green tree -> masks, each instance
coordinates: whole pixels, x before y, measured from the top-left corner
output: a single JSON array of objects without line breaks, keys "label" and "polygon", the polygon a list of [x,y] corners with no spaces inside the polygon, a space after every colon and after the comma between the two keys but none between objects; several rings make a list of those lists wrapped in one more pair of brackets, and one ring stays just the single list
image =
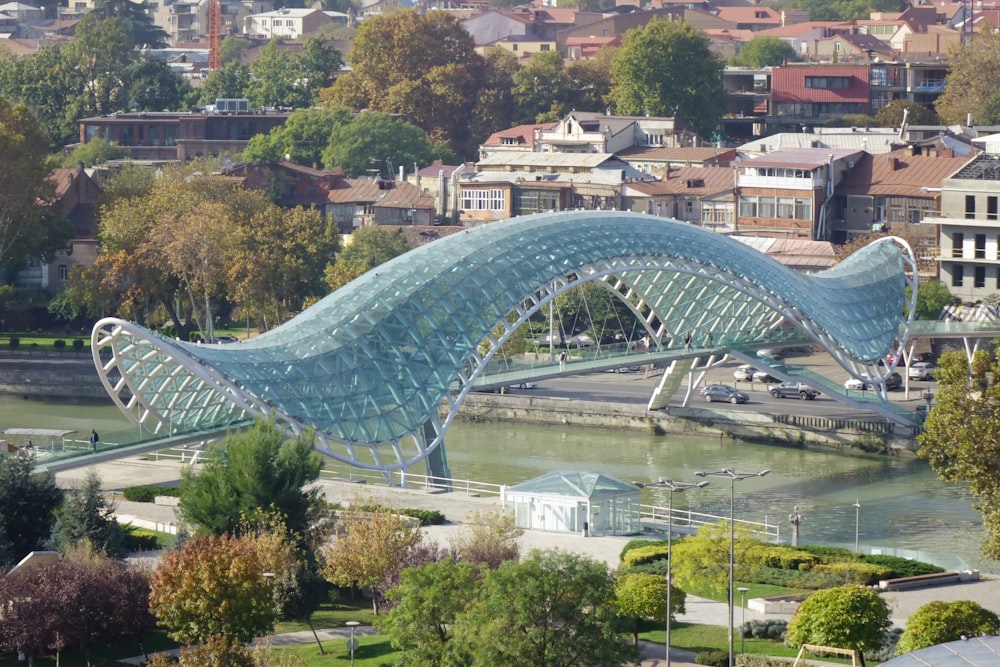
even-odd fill
[{"label": "green tree", "polygon": [[621,640],[616,611],[614,582],[605,565],[576,554],[559,551],[534,551],[522,561],[506,561],[498,569],[485,571],[480,594],[455,622],[449,649],[457,650],[455,663],[481,667],[501,664],[513,667],[591,665],[596,666],[618,666],[638,658],[637,648]]},{"label": "green tree", "polygon": [[967,46],[953,45],[948,52],[949,71],[944,90],[935,103],[936,110],[942,122],[948,124],[963,124],[967,122],[967,116],[971,115],[974,124],[987,124],[1000,121],[1000,116],[987,116],[986,110],[1000,109],[992,100],[1000,87],[1000,32],[993,30],[983,30],[974,33]]},{"label": "green tree", "polygon": [[483,137],[470,135],[470,126],[474,123],[484,72],[484,59],[475,53],[473,40],[457,18],[445,12],[435,11],[420,14],[415,10],[404,10],[369,18],[359,27],[348,56],[351,72],[338,77],[335,83],[320,94],[326,105],[358,111],[365,109],[401,115],[402,119],[423,129],[432,141],[443,141],[459,154],[473,155]]},{"label": "green tree", "polygon": [[[647,573],[628,573],[617,578],[615,588],[618,613],[621,617],[633,620],[633,643],[637,646],[642,620],[651,619],[661,624],[666,623],[666,577]],[[686,593],[674,586],[671,591],[671,624],[674,622],[676,615],[685,613]]]},{"label": "green tree", "polygon": [[[218,99],[249,97],[248,90],[251,84],[252,77],[249,67],[237,61],[231,61],[223,64],[220,68],[210,71],[199,90],[199,104],[212,104]],[[252,140],[257,138],[262,135],[255,135]]]},{"label": "green tree", "polygon": [[0,565],[8,566],[16,563],[31,551],[42,549],[55,522],[55,513],[63,499],[63,492],[57,487],[51,474],[34,472],[35,461],[29,458],[16,456],[0,457],[0,559]]},{"label": "green tree", "polygon": [[906,4],[900,0],[835,0],[831,2],[827,0],[796,0],[788,5],[790,6],[805,9],[809,11],[812,21],[847,21],[868,19],[872,12],[899,12],[906,8]]},{"label": "green tree", "polygon": [[935,378],[938,383],[935,408],[929,412],[923,431],[918,437],[919,455],[927,460],[940,478],[949,483],[963,482],[968,486],[983,517],[986,534],[980,549],[987,558],[1000,558],[1000,430],[995,426],[1000,416],[1000,363],[991,359],[986,351],[978,350],[969,364],[964,352],[956,351],[941,356]]},{"label": "green tree", "polygon": [[103,138],[97,137],[86,143],[79,146],[63,159],[62,164],[63,168],[72,168],[78,163],[82,163],[86,166],[91,167],[112,160],[123,159],[127,154],[127,150],[123,147],[112,144]]},{"label": "green tree", "polygon": [[789,623],[786,642],[794,649],[804,644],[812,644],[853,649],[865,652],[875,652],[884,645],[887,633],[892,624],[888,604],[875,590],[859,585],[848,585],[813,593],[802,603]]},{"label": "green tree", "polygon": [[345,109],[301,109],[291,114],[283,126],[274,128],[270,133],[257,135],[252,138],[247,147],[241,154],[242,158],[249,161],[289,160],[298,164],[311,167],[319,167],[322,163],[323,154],[330,145],[334,128],[353,122],[351,116]]},{"label": "green tree", "polygon": [[223,66],[232,63],[239,62],[244,51],[252,47],[254,45],[250,40],[232,35],[228,35],[221,40],[219,54]]},{"label": "green tree", "polygon": [[406,664],[416,667],[434,667],[447,663],[448,650],[456,622],[464,612],[472,600],[476,599],[480,585],[477,566],[471,563],[459,563],[449,558],[442,561],[404,570],[399,584],[386,594],[391,600],[398,600],[398,604],[376,623],[379,631],[387,636],[395,648],[402,651]]},{"label": "green tree", "polygon": [[703,136],[709,136],[716,128],[726,105],[726,98],[722,81],[723,62],[711,49],[708,37],[690,24],[656,17],[644,26],[627,32],[623,44],[615,55],[611,68],[613,86],[610,95],[618,113],[626,115],[645,115],[677,117],[694,125]]},{"label": "green tree", "polygon": [[274,422],[259,420],[245,432],[230,433],[222,442],[223,455],[211,457],[198,474],[190,467],[182,472],[180,491],[180,513],[183,518],[198,527],[200,532],[220,535],[237,531],[248,518],[260,521],[275,515],[292,532],[305,535],[320,509],[321,499],[319,490],[303,488],[318,479],[323,464],[313,450],[311,434],[289,440],[278,429]]},{"label": "green tree", "polygon": [[407,122],[395,119],[387,114],[375,112],[369,112],[360,115],[348,122],[335,124],[330,133],[327,145],[322,153],[323,164],[329,169],[340,167],[349,175],[358,176],[363,175],[372,167],[378,168],[383,178],[393,178],[388,165],[426,165],[432,161],[434,149],[423,130]]},{"label": "green tree", "polygon": [[52,532],[51,547],[63,553],[83,542],[89,543],[94,550],[111,558],[120,558],[126,554],[124,543],[124,533],[115,516],[116,505],[105,498],[101,490],[101,481],[96,471],[92,469],[87,472],[82,486],[67,493],[62,506],[56,513],[57,519]]},{"label": "green tree", "polygon": [[556,51],[534,53],[527,65],[518,70],[513,76],[513,86],[512,91],[517,112],[515,123],[526,123],[551,122],[560,119],[569,110],[568,103],[570,99],[573,82],[566,73],[562,56]]},{"label": "green tree", "polygon": [[776,37],[768,36],[759,36],[754,38],[741,47],[736,55],[730,59],[730,64],[742,67],[760,68],[779,65],[786,61],[794,59],[796,55],[794,48],[787,42]]},{"label": "green tree", "polygon": [[568,108],[576,110],[600,112],[605,111],[612,84],[610,68],[614,55],[617,51],[617,47],[603,47],[594,58],[571,62],[566,68],[566,74],[570,81],[569,100]]},{"label": "green tree", "polygon": [[185,644],[199,644],[216,637],[224,637],[229,644],[244,643],[272,631],[276,616],[271,592],[264,573],[279,575],[291,561],[290,546],[282,535],[271,533],[238,535],[196,536],[184,542],[180,549],[167,551],[151,579],[150,609],[171,638]]},{"label": "green tree", "polygon": [[[936,279],[931,279],[918,286],[916,305],[917,318],[927,320],[939,320],[944,307],[954,302],[955,298],[944,283]],[[907,297],[911,296],[910,291],[907,287]]]},{"label": "green tree", "polygon": [[520,555],[520,545],[518,541],[523,534],[523,530],[517,527],[515,518],[510,514],[502,512],[475,512],[463,531],[452,539],[452,549],[461,561],[485,566],[494,569],[500,566],[505,561],[518,559]]},{"label": "green tree", "polygon": [[409,247],[399,229],[389,230],[376,225],[358,228],[352,236],[352,241],[337,257],[335,263],[327,267],[325,279],[330,289],[335,290],[377,266],[408,251]]},{"label": "green tree", "polygon": [[[688,537],[672,546],[673,561],[672,572],[679,586],[684,589],[705,588],[718,592],[727,591],[729,567],[729,527],[724,521],[716,524],[706,524],[699,529],[696,535]],[[744,528],[737,527],[733,543],[734,549],[733,556],[736,580],[744,580],[749,574],[744,565],[745,555],[759,544],[756,540],[751,539]]]},{"label": "green tree", "polygon": [[329,587],[321,574],[314,559],[307,557],[303,554],[292,563],[274,580],[272,593],[276,613],[279,619],[306,623],[312,632],[322,655],[326,653],[317,634],[311,617],[329,597]]},{"label": "green tree", "polygon": [[513,126],[516,111],[513,93],[513,76],[520,67],[513,55],[503,49],[493,49],[488,51],[484,57],[484,68],[477,94],[477,99],[470,117],[469,132],[471,137],[485,138],[498,129]]},{"label": "green tree", "polygon": [[903,120],[903,111],[907,110],[906,119],[909,125],[927,125],[938,124],[939,120],[935,112],[923,105],[910,100],[899,99],[891,102],[877,112],[874,118],[876,126],[885,127],[899,127]]},{"label": "green tree", "polygon": [[122,25],[131,46],[139,48],[149,48],[156,49],[168,46],[169,36],[164,29],[156,25],[151,14],[147,13],[145,6],[128,0],[95,0],[93,9],[87,15],[93,16],[98,20],[113,18],[118,20]]},{"label": "green tree", "polygon": [[1000,630],[1000,621],[997,614],[984,608],[973,601],[963,600],[951,602],[937,601],[920,606],[907,620],[906,628],[897,645],[896,652],[900,655],[934,645],[982,635],[995,636]]},{"label": "green tree", "polygon": [[245,91],[253,107],[275,107],[308,108],[314,104],[319,90],[326,86],[339,68],[342,61],[340,53],[325,41],[315,36],[305,40],[301,54],[296,55],[281,46],[280,40],[274,38],[264,46],[249,68],[251,77]]}]

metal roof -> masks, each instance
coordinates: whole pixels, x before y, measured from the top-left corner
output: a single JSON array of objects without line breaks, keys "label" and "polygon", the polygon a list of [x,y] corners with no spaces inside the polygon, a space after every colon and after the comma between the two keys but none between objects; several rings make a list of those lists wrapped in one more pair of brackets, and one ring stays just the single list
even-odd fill
[{"label": "metal roof", "polygon": [[986,637],[975,637],[932,646],[897,657],[882,663],[881,667],[995,667],[1000,664],[1000,637],[988,636]]},{"label": "metal roof", "polygon": [[581,498],[593,498],[603,496],[639,495],[639,489],[633,485],[618,480],[598,472],[567,472],[555,471],[518,484],[509,488],[508,493],[562,496]]}]

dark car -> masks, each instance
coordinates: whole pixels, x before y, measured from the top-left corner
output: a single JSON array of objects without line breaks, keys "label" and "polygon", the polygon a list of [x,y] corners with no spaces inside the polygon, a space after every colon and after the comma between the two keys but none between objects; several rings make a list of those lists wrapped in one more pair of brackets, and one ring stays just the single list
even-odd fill
[{"label": "dark car", "polygon": [[902,386],[902,379],[901,375],[897,372],[893,372],[890,376],[886,378],[885,383],[886,390],[899,390]]},{"label": "dark car", "polygon": [[808,385],[800,382],[783,382],[770,389],[771,395],[776,398],[798,398],[802,400],[811,400],[815,399],[819,392]]},{"label": "dark car", "polygon": [[726,385],[716,384],[718,385],[707,385],[700,390],[700,395],[704,397],[706,401],[710,402],[717,401],[729,402],[734,404],[741,403],[747,403],[750,398],[748,394],[737,390],[733,387]]}]

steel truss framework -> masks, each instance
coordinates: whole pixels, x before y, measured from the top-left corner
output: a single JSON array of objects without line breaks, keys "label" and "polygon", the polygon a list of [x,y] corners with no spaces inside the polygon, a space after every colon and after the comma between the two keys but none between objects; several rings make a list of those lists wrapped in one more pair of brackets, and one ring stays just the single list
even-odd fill
[{"label": "steel truss framework", "polygon": [[[151,433],[168,434],[219,431],[255,416],[269,416],[296,435],[314,428],[317,450],[347,463],[387,473],[423,460],[441,442],[461,403],[498,348],[535,313],[560,294],[582,283],[596,281],[630,305],[656,346],[711,332],[715,347],[738,348],[772,340],[776,329],[800,327],[852,374],[884,378],[888,371],[877,364],[889,350],[902,350],[912,319],[904,320],[905,288],[911,286],[910,314],[916,299],[914,254],[901,239],[881,239],[832,268],[814,275],[795,272],[738,241],[681,222],[637,214],[590,211],[540,214],[466,230],[418,248],[362,276],[283,325],[241,344],[203,346],[175,341],[123,320],[108,317],[96,323],[91,340],[95,361],[108,394],[129,417]],[[448,407],[443,421],[438,417],[442,400]]]}]

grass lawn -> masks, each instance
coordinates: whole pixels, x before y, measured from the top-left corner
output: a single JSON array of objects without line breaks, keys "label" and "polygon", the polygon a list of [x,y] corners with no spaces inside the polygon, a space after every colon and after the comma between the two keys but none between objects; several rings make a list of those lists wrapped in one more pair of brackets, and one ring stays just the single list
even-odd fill
[{"label": "grass lawn", "polygon": [[[308,667],[316,667],[334,665],[351,665],[350,654],[347,648],[345,639],[322,642],[326,655],[320,655],[316,642],[272,649],[279,659],[271,661],[268,664],[281,665],[304,665]],[[402,654],[394,650],[387,639],[380,637],[358,637],[359,647],[355,650],[354,663],[356,667],[380,667],[384,665],[402,665]],[[285,657],[294,657],[286,662]]]}]

